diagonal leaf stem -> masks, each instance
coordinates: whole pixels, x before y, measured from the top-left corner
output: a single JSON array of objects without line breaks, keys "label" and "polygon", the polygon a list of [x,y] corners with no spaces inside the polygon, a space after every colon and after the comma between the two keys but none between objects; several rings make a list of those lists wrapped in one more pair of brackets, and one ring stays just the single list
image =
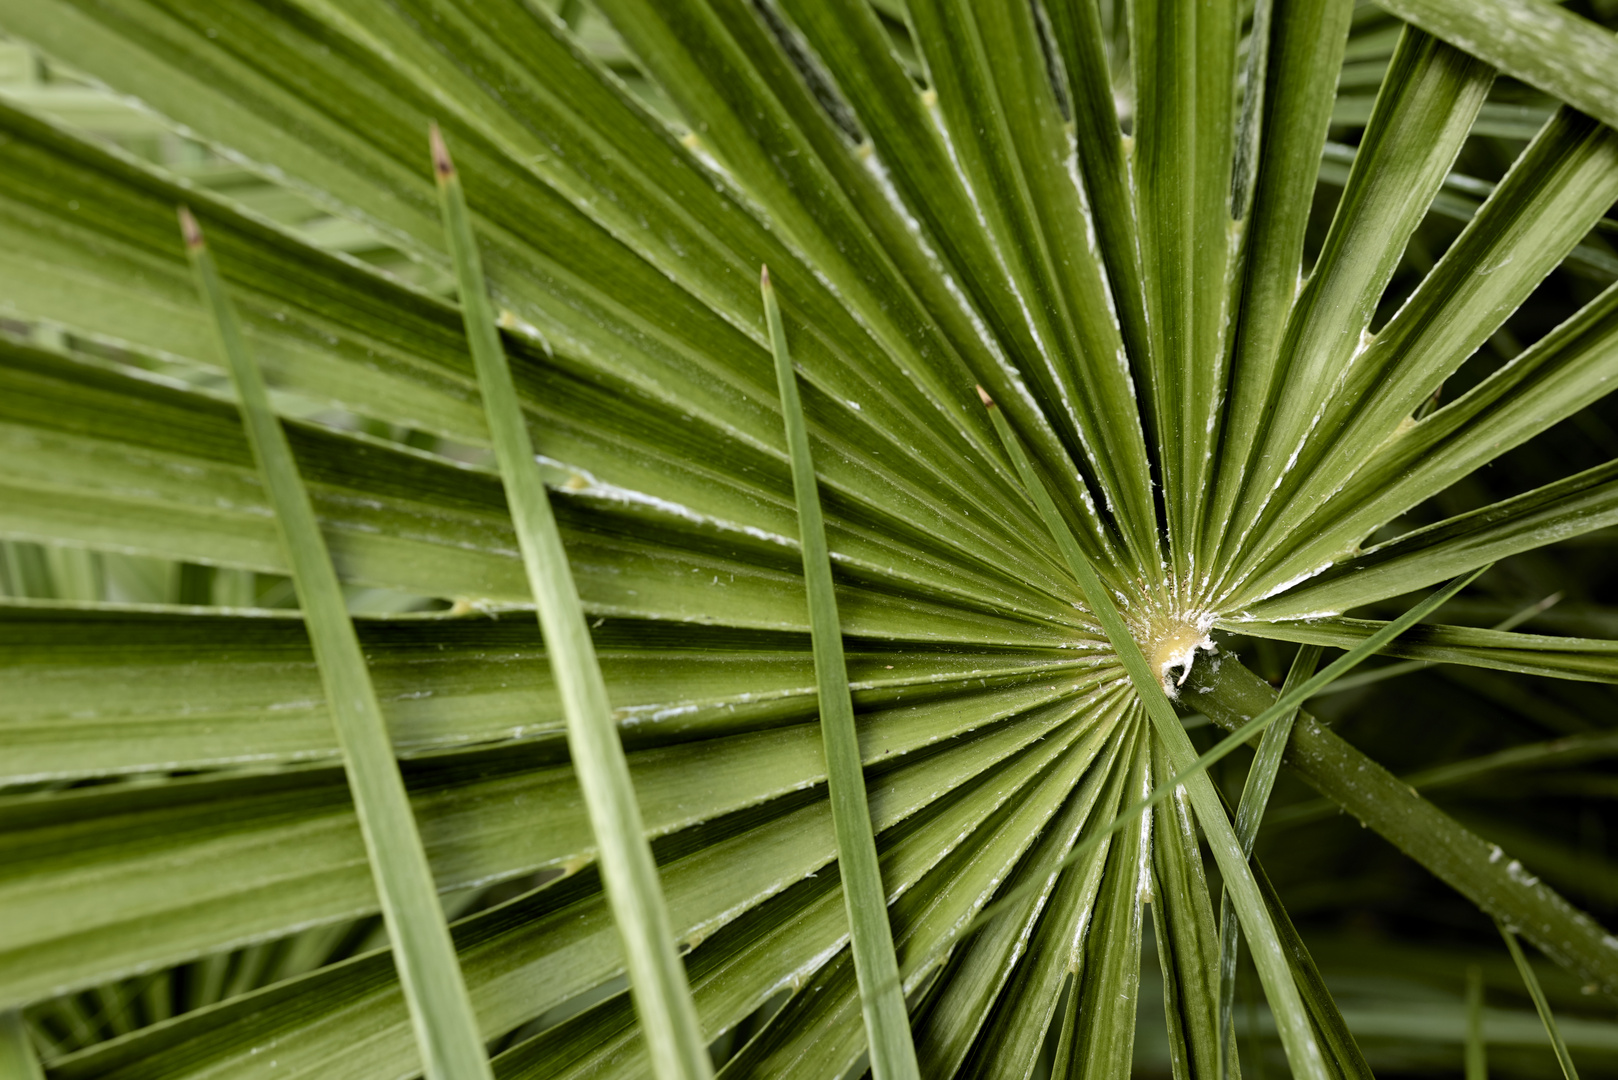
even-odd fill
[{"label": "diagonal leaf stem", "polygon": [[[1486,912],[1519,927],[1541,951],[1608,995],[1618,996],[1618,955],[1603,943],[1610,933],[1594,919],[1576,908],[1537,877],[1523,873],[1521,865],[1427,801],[1408,784],[1354,748],[1304,711],[1299,714],[1289,744],[1287,763],[1292,773],[1375,831]],[[1276,690],[1231,657],[1218,666],[1198,664],[1187,684],[1206,714],[1220,726],[1232,731],[1276,702]]]},{"label": "diagonal leaf stem", "polygon": [[247,346],[238,319],[196,220],[186,208],[179,209],[180,223],[199,292],[210,314],[240,400],[242,420],[278,525],[342,752],[360,826],[425,1071],[429,1080],[474,1080],[491,1076],[483,1042],[438,898],[437,891],[361,647],[317,519],[284,431],[271,406],[263,375]]},{"label": "diagonal leaf stem", "polygon": [[44,1073],[31,1040],[27,1026],[20,1011],[13,1010],[0,1013],[0,1076],[10,1080],[44,1080]]},{"label": "diagonal leaf stem", "polygon": [[623,944],[634,1002],[659,1080],[703,1080],[712,1075],[711,1061],[701,1032],[620,738],[560,532],[540,473],[507,358],[498,333],[460,180],[436,126],[431,131],[431,148],[442,213],[456,271],[466,331],[507,498],[566,720],[568,745],[596,840],[607,898]]},{"label": "diagonal leaf stem", "polygon": [[[1236,834],[1245,855],[1251,855],[1257,832],[1270,796],[1296,712],[1296,707],[1285,714],[1266,731],[1250,768],[1237,813]],[[1219,1056],[1221,1078],[1234,1074],[1236,1065],[1233,1025],[1235,982],[1240,943],[1236,914],[1227,894],[1222,888],[1220,909],[1218,1034],[1222,1049]],[[1299,649],[1284,684],[1283,697],[1314,673],[1322,651],[1319,645],[1304,645]]]},{"label": "diagonal leaf stem", "polygon": [[1515,935],[1505,924],[1496,919],[1496,925],[1509,950],[1542,1021],[1566,1080],[1578,1080],[1578,1076],[1565,1041],[1561,1035],[1542,988]]},{"label": "diagonal leaf stem", "polygon": [[896,957],[862,769],[823,518],[806,425],[781,315],[767,269],[761,271],[761,289],[775,362],[796,497],[831,808],[853,956],[875,1080],[909,1080],[920,1076]]}]

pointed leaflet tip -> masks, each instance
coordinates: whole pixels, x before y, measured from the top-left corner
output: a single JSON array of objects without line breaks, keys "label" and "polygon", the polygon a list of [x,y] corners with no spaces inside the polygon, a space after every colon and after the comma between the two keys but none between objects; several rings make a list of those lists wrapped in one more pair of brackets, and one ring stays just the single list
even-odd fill
[{"label": "pointed leaflet tip", "polygon": [[454,175],[454,166],[448,150],[438,125],[434,121],[429,127],[429,138],[434,171],[440,182],[446,181]]},{"label": "pointed leaflet tip", "polygon": [[761,287],[765,290],[772,290],[772,285],[767,265],[761,265]]},{"label": "pointed leaflet tip", "polygon": [[177,208],[177,214],[185,244],[189,251],[197,251],[203,249],[204,241],[200,226],[188,208],[182,205]]},{"label": "pointed leaflet tip", "polygon": [[992,409],[996,408],[994,401],[981,385],[977,385],[975,388],[983,404],[987,408]]}]

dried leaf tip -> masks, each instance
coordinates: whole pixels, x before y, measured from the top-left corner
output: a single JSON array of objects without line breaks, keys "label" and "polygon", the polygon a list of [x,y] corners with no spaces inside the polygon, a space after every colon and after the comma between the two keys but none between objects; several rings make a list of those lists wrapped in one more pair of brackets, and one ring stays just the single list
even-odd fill
[{"label": "dried leaf tip", "polygon": [[772,289],[772,285],[770,276],[767,265],[761,265],[761,287],[767,291]]},{"label": "dried leaf tip", "polygon": [[983,404],[987,408],[992,409],[997,408],[994,401],[981,385],[977,385],[975,388]]},{"label": "dried leaf tip", "polygon": [[454,176],[455,169],[446,144],[437,123],[433,121],[429,130],[429,138],[434,171],[440,182],[444,182]]},{"label": "dried leaf tip", "polygon": [[193,214],[189,211],[188,207],[182,206],[177,207],[177,214],[185,245],[189,251],[201,251],[205,245],[201,229]]}]

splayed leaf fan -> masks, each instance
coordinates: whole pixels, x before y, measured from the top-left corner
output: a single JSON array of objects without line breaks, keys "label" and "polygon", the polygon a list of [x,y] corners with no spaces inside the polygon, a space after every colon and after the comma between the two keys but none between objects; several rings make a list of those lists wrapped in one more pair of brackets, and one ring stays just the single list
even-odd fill
[{"label": "splayed leaf fan", "polygon": [[[1257,1],[975,0],[0,0],[0,26],[28,64],[0,100],[0,408],[3,661],[16,671],[0,711],[0,1052],[54,1077],[450,1076],[432,1049],[450,1041],[501,1077],[850,1076],[1234,1075],[1274,1051],[1300,1077],[1368,1077],[1365,1012],[1343,1007],[1283,900],[1330,843],[1266,850],[1259,830],[1272,789],[1317,818],[1289,775],[1432,871],[1493,938],[1492,916],[1606,999],[1618,996],[1618,952],[1598,922],[1492,844],[1497,824],[1428,799],[1299,706],[1364,660],[1354,691],[1407,675],[1618,683],[1610,623],[1547,624],[1546,591],[1579,588],[1573,572],[1521,572],[1531,597],[1488,585],[1549,545],[1598,544],[1618,521],[1618,476],[1596,411],[1618,369],[1618,225],[1618,43],[1584,16],[1540,0]],[[317,633],[345,634],[341,596],[354,620],[347,658],[399,760],[358,754]],[[1572,743],[1483,751],[1467,776],[1613,752],[1601,725],[1522,705]],[[1566,1028],[1511,934],[1506,938],[1564,1064],[1608,1036]],[[184,203],[210,254],[200,302],[172,214]],[[424,996],[417,971],[452,962],[466,991]],[[1155,993],[1167,1022],[1137,1040],[1137,1003]],[[1579,453],[1523,461],[1579,423]],[[1483,1032],[1481,975],[1469,983],[1465,1031]],[[1211,749],[1204,720],[1242,734]]]}]

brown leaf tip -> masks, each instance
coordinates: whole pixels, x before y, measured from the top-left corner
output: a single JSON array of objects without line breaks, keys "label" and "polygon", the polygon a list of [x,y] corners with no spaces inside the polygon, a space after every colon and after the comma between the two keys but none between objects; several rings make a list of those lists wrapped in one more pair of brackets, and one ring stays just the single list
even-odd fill
[{"label": "brown leaf tip", "polygon": [[772,289],[772,285],[770,276],[767,265],[761,265],[761,287],[767,290]]},{"label": "brown leaf tip", "polygon": [[447,146],[435,121],[430,126],[429,137],[432,159],[435,173],[441,181],[447,180],[456,174]]},{"label": "brown leaf tip", "polygon": [[987,408],[992,409],[996,407],[995,403],[990,396],[981,385],[977,385],[975,388],[983,404]]},{"label": "brown leaf tip", "polygon": [[177,214],[185,244],[188,250],[193,251],[201,250],[205,246],[202,232],[198,223],[188,208],[183,205],[177,208]]}]

